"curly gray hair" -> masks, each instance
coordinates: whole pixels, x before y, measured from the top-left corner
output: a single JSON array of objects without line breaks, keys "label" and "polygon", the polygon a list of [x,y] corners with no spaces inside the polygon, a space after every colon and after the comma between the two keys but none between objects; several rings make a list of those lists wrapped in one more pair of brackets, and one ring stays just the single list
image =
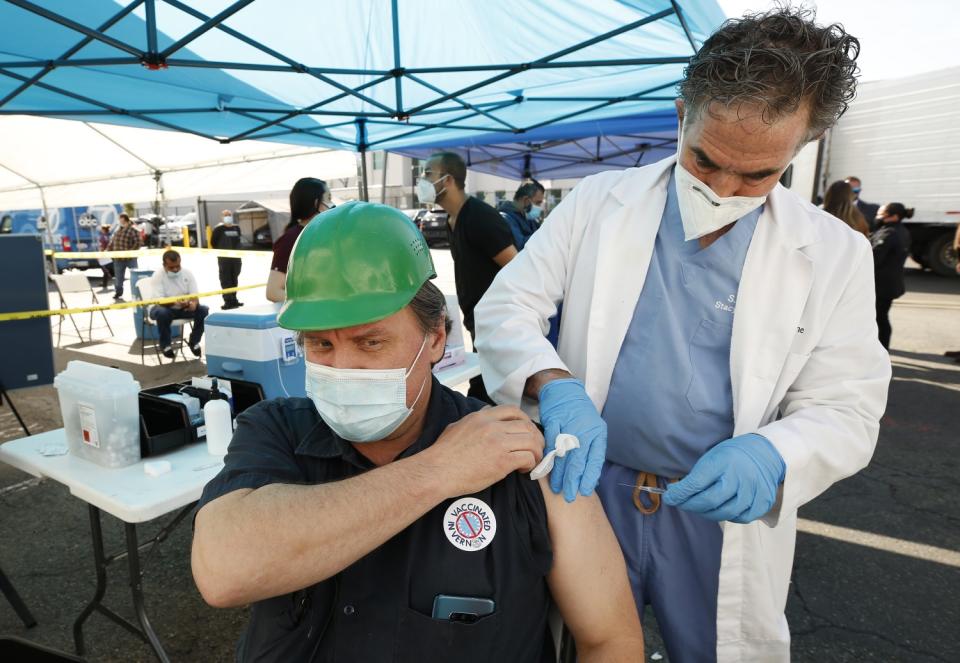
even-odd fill
[{"label": "curly gray hair", "polygon": [[849,34],[838,24],[819,26],[815,24],[815,10],[781,6],[763,13],[748,13],[741,18],[728,20],[708,39],[690,61],[678,88],[687,113],[709,112],[714,104],[737,109],[745,105],[759,106],[764,121],[770,123],[807,105],[809,112],[809,139],[815,138],[837,121],[855,95],[858,71],[856,60],[860,50],[859,40]]}]

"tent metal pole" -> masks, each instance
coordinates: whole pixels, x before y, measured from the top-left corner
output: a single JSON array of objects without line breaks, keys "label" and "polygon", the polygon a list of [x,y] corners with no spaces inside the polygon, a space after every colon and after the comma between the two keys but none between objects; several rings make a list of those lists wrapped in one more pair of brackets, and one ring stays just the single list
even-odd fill
[{"label": "tent metal pole", "polygon": [[671,9],[667,9],[621,27],[541,58],[531,63],[524,63],[497,75],[470,85],[457,91],[440,97],[434,100],[421,105],[409,111],[410,116],[414,114],[443,102],[515,75],[534,67],[541,66],[563,57],[569,54],[588,47],[671,15],[675,12]]},{"label": "tent metal pole", "polygon": [[156,23],[155,0],[145,0],[146,30],[146,34],[148,46],[148,60],[153,61],[159,61],[159,57],[157,57],[157,28]]},{"label": "tent metal pole", "polygon": [[359,192],[358,193],[361,200],[365,201],[369,201],[367,163],[366,156],[368,148],[366,122],[363,118],[356,120],[357,134],[357,147],[360,159],[360,168],[361,172]]},{"label": "tent metal pole", "polygon": [[[0,108],[20,94],[49,73],[57,66],[56,62],[49,63],[43,69],[5,96],[0,101]],[[103,32],[125,17],[140,5],[143,0],[135,0],[99,26],[98,31]],[[85,37],[61,55],[57,60],[66,60],[79,51],[94,39],[91,37]]]},{"label": "tent metal pole", "polygon": [[181,49],[191,42],[210,30],[218,26],[225,20],[251,3],[254,0],[238,0],[215,16],[205,21],[205,23],[189,33],[159,53],[159,58],[162,62],[171,54]]},{"label": "tent metal pole", "polygon": [[[27,182],[38,190],[41,201],[42,212],[45,223],[44,233],[48,244],[52,244],[52,235],[50,231],[48,210],[43,186],[40,183],[1,163],[0,167],[12,173]],[[53,272],[56,273],[56,261],[53,259]]]},{"label": "tent metal pole", "polygon": [[368,176],[366,158],[366,149],[360,149],[359,153],[361,176],[360,181],[360,185],[358,189],[358,195],[362,201],[369,201],[367,188],[368,184]]},{"label": "tent metal pole", "polygon": [[672,81],[672,82],[650,88],[635,94],[624,97],[620,99],[603,102],[590,107],[562,115],[558,117],[529,126],[524,129],[526,131],[561,122],[570,118],[587,113],[618,103],[629,101],[643,101],[643,95],[676,85],[680,81]]},{"label": "tent metal pole", "polygon": [[[53,244],[53,237],[51,233],[49,219],[49,214],[43,186],[39,182],[35,181],[12,169],[0,163],[1,167],[28,182],[37,189],[40,197],[42,214],[44,221],[44,234],[46,238],[46,242],[49,246]],[[51,267],[52,273],[57,274],[57,267],[56,260],[51,258]]]},{"label": "tent metal pole", "polygon": [[[392,140],[403,138],[425,131],[429,128],[441,128],[450,126],[461,120],[475,117],[478,113],[471,112],[434,125],[418,128],[406,133],[392,136],[367,144],[368,147]],[[505,107],[515,104],[516,100],[510,100],[502,103],[500,107]],[[361,122],[366,120],[357,120]]]},{"label": "tent metal pole", "polygon": [[[518,128],[501,119],[457,97],[452,97],[451,100],[459,104],[464,108],[472,111],[477,114],[480,114],[500,124],[512,131]],[[440,88],[431,84],[424,80],[412,75],[407,75],[410,79],[438,94],[446,94],[446,92]],[[497,130],[502,132],[502,129]]]},{"label": "tent metal pole", "polygon": [[[216,28],[253,47],[293,67],[296,71],[310,75],[340,90],[348,96],[353,96],[374,106],[392,115],[394,110],[375,100],[359,93],[359,92],[372,84],[378,84],[392,77],[391,73],[386,73],[383,77],[374,82],[355,88],[351,88],[332,79],[297,62],[277,51],[264,45],[249,37],[220,23]],[[164,0],[169,4],[191,15],[204,21],[211,21],[209,17],[186,4],[177,0]],[[298,111],[289,116],[281,118],[281,120],[289,119],[300,112]]]},{"label": "tent metal pole", "polygon": [[[132,111],[113,106],[97,100],[62,88],[37,81],[33,85],[52,92],[93,105],[102,109],[111,111],[117,114],[130,116],[160,126],[181,132],[195,135],[212,140],[217,140],[213,136],[207,135],[200,132],[166,122]],[[16,80],[27,81],[26,77],[1,69],[0,74]]]},{"label": "tent metal pole", "polygon": [[[619,59],[566,61],[557,62],[551,61],[537,61],[525,63],[516,63],[481,65],[469,65],[461,67],[420,67],[405,69],[405,75],[418,75],[434,73],[456,73],[490,71],[502,71],[510,75],[523,71],[541,69],[558,69],[588,67],[625,66],[638,66],[685,63],[689,60],[689,56],[662,56],[660,57],[628,58]],[[484,86],[493,81],[483,81]]]},{"label": "tent metal pole", "polygon": [[143,57],[144,53],[134,47],[110,37],[103,33],[71,20],[60,14],[46,9],[26,0],[7,0],[8,3],[35,14],[53,22],[75,31],[120,50],[139,57]]},{"label": "tent metal pole", "polygon": [[382,174],[380,204],[386,204],[387,169],[389,152],[383,150]]},{"label": "tent metal pole", "polygon": [[[332,103],[348,96],[358,96],[362,99],[367,98],[362,95],[355,95],[356,92],[381,83],[389,79],[390,75],[387,75],[364,84],[353,91],[343,92],[308,107],[288,112],[279,118],[262,124],[258,126],[235,135],[229,138],[228,142],[236,141],[295,117],[315,110],[327,104]],[[388,112],[392,114],[393,110],[387,109]]]},{"label": "tent metal pole", "polygon": [[[133,57],[112,57],[71,59],[60,57],[62,58],[46,60],[42,61],[45,71],[48,67],[50,70],[61,67],[82,67],[139,64],[141,64],[139,58]],[[0,67],[9,69],[26,68],[35,69],[40,65],[37,61],[31,60],[21,60],[17,61],[8,61],[0,62]],[[88,42],[93,39],[88,39]]]},{"label": "tent metal pole", "polygon": [[694,54],[696,54],[698,50],[696,43],[687,23],[683,13],[679,5],[675,0],[671,0],[671,4],[688,41],[689,41],[691,47]]},{"label": "tent metal pole", "polygon": [[[45,224],[45,228],[44,229],[48,244],[53,244],[53,237],[50,230],[49,216],[48,209],[43,186],[36,184],[37,188],[39,191]],[[51,256],[51,267],[52,273],[57,274],[58,272],[56,259]]]},{"label": "tent metal pole", "polygon": [[403,116],[402,85],[403,70],[401,66],[399,25],[398,20],[398,0],[392,0],[391,2],[394,69],[396,112],[398,117]]}]

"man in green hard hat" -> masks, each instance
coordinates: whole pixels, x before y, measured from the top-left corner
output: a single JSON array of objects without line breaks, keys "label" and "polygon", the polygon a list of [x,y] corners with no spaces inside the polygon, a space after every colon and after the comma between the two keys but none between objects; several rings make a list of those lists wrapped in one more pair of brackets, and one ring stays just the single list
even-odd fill
[{"label": "man in green hard hat", "polygon": [[376,204],[350,203],[316,216],[304,229],[293,249],[279,324],[300,334],[306,360],[306,398],[278,399],[258,404],[239,416],[222,472],[205,487],[196,518],[192,558],[194,578],[205,600],[216,608],[252,604],[251,619],[238,647],[239,661],[509,661],[537,663],[556,660],[546,620],[551,594],[576,640],[580,660],[642,660],[643,640],[621,553],[596,497],[568,504],[525,474],[541,461],[544,440],[536,427],[518,407],[491,407],[441,386],[430,370],[443,354],[448,322],[443,294],[429,281],[436,276],[428,248],[415,226],[399,210]]}]

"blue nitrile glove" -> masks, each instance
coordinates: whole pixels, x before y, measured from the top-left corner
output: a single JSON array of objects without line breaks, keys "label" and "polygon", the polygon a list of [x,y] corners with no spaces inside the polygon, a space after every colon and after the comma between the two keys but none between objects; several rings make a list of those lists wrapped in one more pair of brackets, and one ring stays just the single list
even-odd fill
[{"label": "blue nitrile glove", "polygon": [[663,503],[695,513],[713,521],[729,521],[744,524],[754,521],[769,512],[776,500],[778,487],[784,480],[786,468],[783,458],[769,441],[759,434],[751,433],[723,441],[705,453],[696,463],[688,475],[680,481],[670,485],[663,497]]},{"label": "blue nitrile glove", "polygon": [[582,381],[570,378],[551,381],[542,387],[539,393],[539,403],[540,419],[543,426],[546,443],[545,454],[554,448],[557,435],[563,433],[575,435],[580,443],[580,447],[569,452],[562,458],[556,457],[550,477],[551,488],[556,493],[563,492],[566,502],[574,502],[578,492],[588,497],[597,485],[605,457],[607,437],[607,427],[585,390]]}]

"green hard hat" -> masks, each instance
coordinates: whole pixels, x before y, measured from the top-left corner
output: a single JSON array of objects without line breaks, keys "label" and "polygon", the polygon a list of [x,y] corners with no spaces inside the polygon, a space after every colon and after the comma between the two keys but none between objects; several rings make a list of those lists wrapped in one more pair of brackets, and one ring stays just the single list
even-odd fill
[{"label": "green hard hat", "polygon": [[316,331],[341,328],[368,323],[385,318],[406,306],[426,281],[437,276],[426,242],[418,229],[405,214],[390,206],[361,202],[351,202],[318,214],[304,227],[293,248],[286,276],[286,300],[278,316],[279,325],[289,330]]}]

